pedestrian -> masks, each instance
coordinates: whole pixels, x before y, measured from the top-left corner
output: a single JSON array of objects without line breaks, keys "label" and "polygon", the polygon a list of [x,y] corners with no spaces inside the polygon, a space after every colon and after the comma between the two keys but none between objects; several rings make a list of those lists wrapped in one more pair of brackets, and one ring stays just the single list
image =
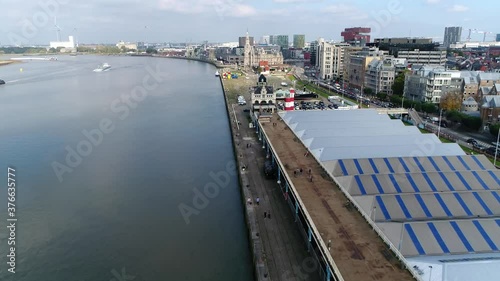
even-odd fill
[{"label": "pedestrian", "polygon": [[264,212],[264,218],[268,217],[267,216],[267,212]]},{"label": "pedestrian", "polygon": [[268,213],[268,218],[271,219],[271,215],[269,210]]},{"label": "pedestrian", "polygon": [[304,169],[300,168],[300,174],[302,175],[303,170]]},{"label": "pedestrian", "polygon": [[257,196],[256,201],[256,202],[258,206],[260,202],[260,198],[258,197]]},{"label": "pedestrian", "polygon": [[312,172],[311,168],[309,168],[308,173],[310,176]]},{"label": "pedestrian", "polygon": [[247,198],[247,202],[248,204],[252,204],[251,198]]}]

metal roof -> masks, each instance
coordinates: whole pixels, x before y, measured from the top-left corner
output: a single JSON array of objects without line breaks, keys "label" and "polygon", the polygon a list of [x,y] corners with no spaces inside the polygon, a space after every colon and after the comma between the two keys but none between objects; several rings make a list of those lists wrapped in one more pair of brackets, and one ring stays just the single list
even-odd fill
[{"label": "metal roof", "polygon": [[399,120],[392,120],[386,115],[380,115],[373,110],[352,110],[348,111],[287,112],[279,114],[289,127],[340,186],[357,207],[379,227],[383,234],[406,257],[414,257],[432,255],[451,255],[478,253],[500,253],[500,173],[484,155],[466,155],[458,145],[453,143],[441,143],[434,134],[422,134],[416,127],[406,126]]}]

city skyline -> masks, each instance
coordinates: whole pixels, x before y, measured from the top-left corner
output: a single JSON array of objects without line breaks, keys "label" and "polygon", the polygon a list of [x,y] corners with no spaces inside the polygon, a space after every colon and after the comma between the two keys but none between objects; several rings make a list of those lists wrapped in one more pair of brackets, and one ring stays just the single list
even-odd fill
[{"label": "city skyline", "polygon": [[[439,42],[443,41],[444,28],[450,26],[461,26],[463,30],[461,39],[465,41],[469,28],[487,32],[486,41],[493,41],[499,31],[495,30],[488,19],[494,16],[495,6],[500,7],[498,3],[490,3],[488,10],[482,5],[460,0],[420,0],[416,1],[390,0],[382,2],[376,7],[368,0],[337,1],[319,0],[258,0],[254,1],[232,0],[195,0],[189,1],[169,0],[149,1],[127,0],[89,0],[84,2],[72,3],[66,0],[53,0],[37,1],[29,0],[20,5],[16,2],[3,3],[3,9],[8,12],[0,21],[0,45],[31,45],[46,44],[57,39],[54,21],[55,16],[63,40],[72,34],[81,43],[115,43],[119,41],[170,42],[235,42],[248,31],[250,35],[257,39],[264,35],[283,34],[291,37],[295,34],[304,34],[308,43],[320,37],[330,40],[341,41],[340,32],[347,27],[371,27],[371,39],[383,37],[429,37]],[[482,41],[483,34],[472,32],[470,41]]]}]

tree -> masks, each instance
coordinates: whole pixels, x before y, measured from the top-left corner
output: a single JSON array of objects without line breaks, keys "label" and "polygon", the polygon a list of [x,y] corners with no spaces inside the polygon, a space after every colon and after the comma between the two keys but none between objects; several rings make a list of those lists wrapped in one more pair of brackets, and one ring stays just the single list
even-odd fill
[{"label": "tree", "polygon": [[149,54],[156,54],[158,53],[156,49],[152,48],[147,48],[146,53]]},{"label": "tree", "polygon": [[498,136],[498,133],[500,129],[500,123],[494,125],[490,125],[489,127],[489,130],[492,135],[494,136]]},{"label": "tree", "polygon": [[403,96],[404,90],[405,76],[408,71],[404,71],[396,76],[393,84],[391,87],[393,94],[393,95],[402,96]]},{"label": "tree", "polygon": [[437,106],[435,104],[431,103],[423,103],[422,106],[422,110],[427,113],[433,113],[437,111]]},{"label": "tree", "polygon": [[380,93],[376,93],[378,94],[376,95],[379,100],[385,101],[387,97],[387,94],[383,92],[378,92]]},{"label": "tree", "polygon": [[373,90],[370,88],[363,88],[363,93],[367,95],[371,95],[373,94]]},{"label": "tree", "polygon": [[441,97],[440,102],[440,107],[444,110],[458,110],[461,108],[462,100],[462,95],[460,91],[453,91],[445,94]]}]

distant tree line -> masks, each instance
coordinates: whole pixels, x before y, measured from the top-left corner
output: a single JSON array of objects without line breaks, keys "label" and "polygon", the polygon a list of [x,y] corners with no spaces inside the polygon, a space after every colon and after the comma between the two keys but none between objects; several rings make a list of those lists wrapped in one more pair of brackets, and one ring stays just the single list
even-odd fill
[{"label": "distant tree line", "polygon": [[45,53],[47,52],[46,48],[38,47],[1,47],[0,49],[0,53],[9,54],[21,54],[28,53],[26,54],[33,53]]}]

